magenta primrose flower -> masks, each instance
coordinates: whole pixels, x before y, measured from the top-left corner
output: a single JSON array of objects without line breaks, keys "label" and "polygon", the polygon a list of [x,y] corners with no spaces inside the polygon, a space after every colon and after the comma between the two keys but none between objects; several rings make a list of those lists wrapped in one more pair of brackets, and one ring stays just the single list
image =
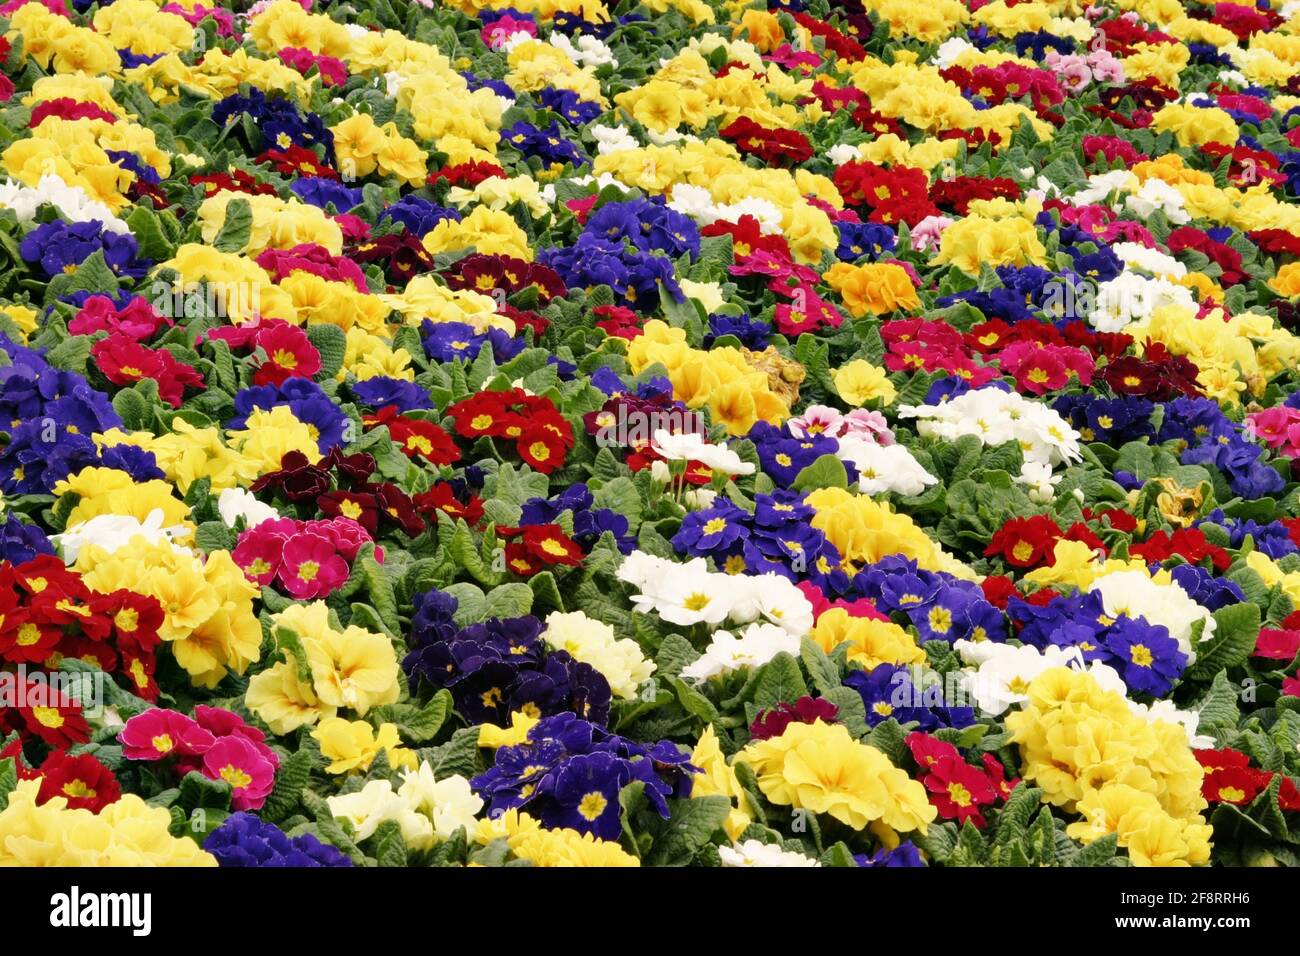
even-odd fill
[{"label": "magenta primrose flower", "polygon": [[292,597],[302,600],[309,600],[325,596],[333,592],[345,582],[349,574],[349,564],[339,553],[334,542],[328,538],[312,532],[301,532],[288,540],[284,545],[279,577],[285,588]]},{"label": "magenta primrose flower", "polygon": [[160,708],[151,708],[129,719],[117,737],[123,748],[123,754],[126,759],[156,761],[171,757],[199,756],[205,753],[215,742],[214,735],[190,717],[177,712]]},{"label": "magenta primrose flower", "polygon": [[232,806],[237,810],[257,810],[264,804],[273,787],[276,767],[249,741],[242,736],[232,735],[217,740],[203,756],[203,772],[209,779],[226,781],[232,789]]}]

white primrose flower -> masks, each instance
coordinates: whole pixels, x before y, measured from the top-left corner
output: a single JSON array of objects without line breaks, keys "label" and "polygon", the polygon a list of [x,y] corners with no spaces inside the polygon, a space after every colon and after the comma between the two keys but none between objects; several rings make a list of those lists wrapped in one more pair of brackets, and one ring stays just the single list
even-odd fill
[{"label": "white primrose flower", "polygon": [[1121,242],[1112,244],[1110,248],[1128,267],[1140,269],[1154,276],[1164,276],[1172,278],[1181,278],[1187,274],[1187,267],[1175,258],[1159,251],[1137,243]]},{"label": "white primrose flower", "polygon": [[1012,480],[1027,487],[1027,493],[1031,500],[1040,503],[1046,503],[1055,499],[1055,486],[1061,480],[1061,476],[1053,474],[1051,466],[1041,461],[1027,461],[1023,463],[1021,473]]},{"label": "white primrose flower", "polygon": [[1138,191],[1127,196],[1125,200],[1125,207],[1143,220],[1158,210],[1162,211],[1170,223],[1177,225],[1189,222],[1191,218],[1185,207],[1185,201],[1181,193],[1174,187],[1165,181],[1153,177],[1146,180]]},{"label": "white primrose flower", "polygon": [[272,507],[260,501],[250,492],[245,489],[232,487],[222,491],[218,498],[218,511],[223,521],[229,528],[234,528],[238,519],[243,517],[246,527],[251,529],[264,521],[279,518],[279,513]]},{"label": "white primrose flower", "polygon": [[681,626],[688,626],[699,623],[720,624],[729,614],[735,597],[735,588],[722,579],[726,575],[689,575],[676,573],[660,587],[658,595],[651,605],[663,620]]},{"label": "white primrose flower", "polygon": [[718,853],[723,867],[820,867],[820,862],[801,853],[786,850],[774,844],[766,844],[756,839],[751,839],[730,847],[719,847]]},{"label": "white primrose flower", "polygon": [[[705,510],[712,506],[717,496],[717,492],[710,488],[688,489],[683,496],[683,503],[688,510],[696,511]],[[663,480],[666,481],[669,476],[665,476]],[[663,464],[660,462],[656,462],[652,464]]]},{"label": "white primrose flower", "polygon": [[724,446],[711,444],[698,434],[692,433],[673,434],[662,428],[654,432],[651,444],[653,450],[667,460],[697,461],[728,476],[752,474],[756,468],[753,464],[742,461],[739,455]]},{"label": "white primrose flower", "polygon": [[587,128],[597,141],[597,152],[602,155],[612,154],[617,152],[638,149],[640,145],[636,139],[625,126],[606,126],[594,125]]},{"label": "white primrose flower", "polygon": [[865,494],[875,494],[892,491],[909,496],[919,495],[928,487],[938,483],[938,479],[926,471],[905,447],[899,444],[881,445],[853,436],[839,438],[837,457],[853,464],[859,471],[859,490]]},{"label": "white primrose flower", "polygon": [[976,435],[988,447],[1015,440],[1021,445],[1026,461],[1041,462],[1051,466],[1082,459],[1078,433],[1052,408],[1014,393],[991,387],[970,391],[938,405],[899,406],[897,414],[901,418],[916,418],[918,434],[954,440],[964,435]]},{"label": "white primrose flower", "polygon": [[1119,332],[1131,323],[1149,318],[1158,308],[1173,304],[1195,311],[1197,307],[1191,289],[1174,283],[1162,276],[1151,278],[1135,272],[1126,271],[1098,286],[1093,309],[1088,316],[1089,323],[1100,332]]},{"label": "white primrose flower", "polygon": [[743,668],[763,666],[781,652],[798,655],[800,647],[800,639],[783,628],[772,624],[757,623],[749,625],[738,637],[725,629],[714,632],[710,644],[700,658],[683,668],[680,675],[691,680],[702,680]]},{"label": "white primrose flower", "polygon": [[733,203],[720,204],[716,208],[717,218],[729,221],[737,221],[744,216],[751,216],[759,222],[761,233],[765,235],[783,235],[782,219],[783,215],[779,208],[769,200],[758,197],[748,197]]},{"label": "white primrose flower", "polygon": [[618,579],[644,592],[650,588],[652,582],[660,580],[677,568],[693,569],[701,573],[707,573],[707,564],[701,557],[683,564],[636,550],[626,556],[623,560],[615,574]]},{"label": "white primrose flower", "polygon": [[849,144],[836,144],[827,151],[827,157],[835,166],[841,166],[859,160],[861,156],[860,147]]},{"label": "white primrose flower", "polygon": [[618,66],[618,62],[610,48],[597,38],[586,34],[580,35],[575,43],[566,35],[558,31],[553,31],[547,42],[562,52],[577,65],[595,67],[606,65]]},{"label": "white primrose flower", "polygon": [[964,38],[953,36],[940,44],[930,62],[942,70],[952,66],[966,51],[977,51],[976,47]]},{"label": "white primrose flower", "polygon": [[416,810],[413,790],[404,795],[395,791],[388,780],[372,780],[359,791],[325,798],[333,817],[347,819],[352,823],[357,840],[363,840],[374,834],[382,822],[389,819],[397,822],[407,847],[418,850],[431,848],[436,841],[435,828],[431,819]]},{"label": "white primrose flower", "polygon": [[1129,191],[1137,187],[1137,178],[1125,168],[1106,173],[1092,175],[1087,178],[1087,186],[1076,191],[1068,197],[1068,201],[1077,206],[1093,205],[1102,203],[1115,193]]},{"label": "white primrose flower", "polygon": [[988,641],[974,642],[959,640],[953,645],[964,660],[976,665],[976,669],[962,675],[960,686],[964,698],[974,701],[984,715],[999,716],[1015,705],[1026,702],[1028,687],[1034,678],[1048,669],[1082,663],[1082,655],[1076,648],[1064,649],[1050,645],[1044,652],[1030,645],[1016,646]]},{"label": "white primrose flower", "polygon": [[811,632],[814,622],[813,606],[798,587],[782,575],[772,573],[757,575],[726,575],[736,584],[736,595],[729,617],[734,623],[745,624],[761,620],[780,626],[797,638]]},{"label": "white primrose flower", "polygon": [[106,206],[94,199],[80,187],[69,185],[56,174],[48,173],[42,176],[35,187],[19,184],[6,180],[0,187],[0,208],[10,208],[20,222],[25,224],[34,222],[41,205],[52,205],[65,220],[75,223],[95,220],[101,223],[104,231],[127,235],[131,234],[130,227]]},{"label": "white primrose flower", "polygon": [[483,800],[473,792],[467,779],[459,775],[452,775],[440,780],[435,779],[434,771],[428,763],[422,761],[416,770],[402,770],[403,782],[397,792],[415,811],[429,818],[432,823],[434,834],[440,839],[449,839],[462,826],[469,832],[474,831],[477,816],[485,806]]},{"label": "white primrose flower", "polygon": [[741,592],[743,585],[730,575],[710,572],[704,558],[698,558],[682,563],[633,551],[621,564],[616,576],[639,590],[631,599],[636,610],[643,612],[655,611],[666,621],[683,626],[699,623],[719,624],[727,617]]}]

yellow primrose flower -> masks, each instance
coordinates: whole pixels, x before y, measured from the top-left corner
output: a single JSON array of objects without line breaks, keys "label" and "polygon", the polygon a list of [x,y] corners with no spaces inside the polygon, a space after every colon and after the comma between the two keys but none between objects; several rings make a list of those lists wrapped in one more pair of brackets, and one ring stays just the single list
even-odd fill
[{"label": "yellow primrose flower", "polygon": [[299,421],[285,404],[268,410],[256,409],[247,416],[244,428],[226,432],[230,445],[254,466],[258,476],[278,470],[285,455],[292,451],[299,451],[313,464],[322,457],[314,427]]},{"label": "yellow primrose flower", "polygon": [[[810,637],[828,654],[841,644],[848,643],[847,659],[861,664],[869,671],[881,664],[913,664],[925,662],[925,652],[918,647],[914,639],[897,624],[872,618],[850,615],[844,608],[833,608],[820,614]],[[952,628],[951,614],[947,618],[937,621],[939,628],[937,633],[942,634]],[[936,606],[935,613],[942,615],[946,611]]]},{"label": "yellow primrose flower", "polygon": [[8,797],[8,805],[0,814],[0,866],[113,867],[124,866],[215,867],[218,861],[188,837],[173,837],[169,831],[172,817],[166,809],[147,805],[137,794],[126,794],[97,813],[84,809],[67,809],[67,800],[60,795],[38,804],[41,783],[37,780],[20,780]]},{"label": "yellow primrose flower", "polygon": [[870,263],[858,266],[841,262],[832,267],[824,276],[828,284],[841,295],[846,306],[854,316],[877,315],[903,310],[916,310],[920,308],[920,301],[910,276],[901,266],[891,263]]},{"label": "yellow primrose flower", "polygon": [[753,820],[748,810],[747,797],[737,778],[734,770],[728,763],[722,752],[714,728],[710,725],[705,727],[691,755],[690,763],[701,769],[701,773],[692,777],[691,798],[720,795],[732,800],[733,806],[723,826],[730,839],[736,841]]},{"label": "yellow primrose flower", "polygon": [[932,260],[934,264],[953,264],[970,275],[979,275],[982,265],[1041,265],[1045,263],[1046,251],[1039,239],[1035,227],[1022,218],[991,219],[983,216],[970,215],[960,219],[945,229],[941,237],[938,255]]},{"label": "yellow primrose flower", "polygon": [[350,721],[337,717],[327,717],[319,722],[310,735],[319,742],[322,755],[331,761],[325,770],[333,774],[343,774],[355,771],[366,772],[381,751],[385,752],[390,766],[394,769],[402,767],[414,770],[418,764],[418,758],[414,751],[401,747],[396,724],[383,722],[376,733],[370,724],[362,720]]},{"label": "yellow primrose flower", "polygon": [[481,820],[474,835],[475,842],[486,844],[496,839],[505,839],[514,856],[540,867],[635,867],[640,865],[638,859],[624,851],[617,842],[600,840],[589,833],[581,834],[569,828],[544,829],[536,819],[515,808],[493,818]]},{"label": "yellow primrose flower", "polygon": [[1006,725],[1021,753],[1023,778],[1044,790],[1044,800],[1083,817],[1069,826],[1067,834],[1086,843],[1115,832],[1135,865],[1194,865],[1208,862],[1211,830],[1200,813],[1208,806],[1201,792],[1203,770],[1191,752],[1183,726],[1135,714],[1122,694],[1103,689],[1090,673],[1060,666],[1043,672],[1028,683],[1028,704],[1007,716]]},{"label": "yellow primrose flower", "polygon": [[154,510],[162,511],[164,526],[189,524],[190,508],[174,496],[174,487],[167,482],[155,479],[137,483],[126,473],[116,469],[89,466],[59,482],[53,487],[53,493],[57,498],[69,493],[78,495],[80,499],[64,521],[70,527],[100,515],[127,515],[144,522]]},{"label": "yellow primrose flower", "polygon": [[521,711],[513,711],[511,715],[511,726],[504,728],[486,722],[479,725],[478,747],[494,749],[504,746],[512,746],[525,742],[529,732],[540,720],[540,716],[531,716]]},{"label": "yellow primrose flower", "polygon": [[897,831],[925,833],[938,812],[928,799],[924,787],[875,748],[855,741],[842,724],[827,724],[819,719],[812,724],[792,722],[780,736],[750,743],[736,758],[752,766],[760,789],[770,802],[830,816],[859,831],[878,819]]},{"label": "yellow primrose flower", "polygon": [[886,370],[871,364],[863,359],[857,359],[843,365],[831,374],[837,392],[846,403],[853,406],[861,406],[878,399],[886,406],[892,404],[897,396],[896,387],[888,380]]}]

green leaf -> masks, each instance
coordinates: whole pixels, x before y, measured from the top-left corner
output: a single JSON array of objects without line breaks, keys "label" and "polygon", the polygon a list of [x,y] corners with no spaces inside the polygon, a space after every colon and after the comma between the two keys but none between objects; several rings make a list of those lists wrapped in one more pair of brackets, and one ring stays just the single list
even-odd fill
[{"label": "green leaf", "polygon": [[410,743],[423,744],[435,738],[453,711],[453,702],[449,691],[443,689],[433,696],[428,703],[420,707],[413,704],[393,704],[381,706],[370,713],[372,722],[381,725],[386,721],[395,724],[401,736]]},{"label": "green leaf", "polygon": [[273,821],[282,820],[298,810],[301,803],[302,791],[308,784],[314,756],[310,750],[300,748],[282,762],[276,775],[274,787],[260,813],[264,818]]},{"label": "green leaf", "polygon": [[533,593],[533,606],[539,615],[545,610],[565,611],[565,606],[553,573],[547,569],[528,578],[528,585]]},{"label": "green leaf", "polygon": [[195,534],[195,542],[198,548],[208,553],[224,550],[229,551],[234,549],[237,538],[233,530],[222,521],[208,521],[199,525]]},{"label": "green leaf", "polygon": [[844,842],[840,841],[829,847],[821,856],[820,861],[823,867],[856,867],[856,862],[850,849]]},{"label": "green leaf", "polygon": [[212,244],[219,252],[234,253],[242,252],[248,243],[251,235],[253,219],[250,203],[244,199],[235,199],[230,201],[226,208],[224,221]]},{"label": "green leaf", "polygon": [[731,802],[726,796],[713,796],[668,801],[670,815],[661,835],[656,839],[645,864],[652,866],[685,866],[700,848],[708,843],[713,834],[720,830],[731,810]]},{"label": "green leaf", "polygon": [[847,728],[850,735],[856,739],[866,735],[869,731],[866,716],[865,704],[860,694],[851,687],[839,686],[823,692],[821,696],[836,706],[838,711],[836,720]]},{"label": "green leaf", "polygon": [[687,713],[701,720],[705,723],[710,723],[718,718],[718,713],[711,701],[701,693],[693,688],[679,677],[667,677],[667,682],[672,688],[677,697],[678,701]]},{"label": "green leaf", "polygon": [[1191,680],[1209,680],[1221,670],[1244,663],[1254,648],[1260,631],[1260,611],[1258,605],[1243,602],[1226,606],[1214,612],[1215,632],[1209,639],[1200,641],[1194,644],[1198,660],[1186,671],[1185,678]]},{"label": "green leaf", "polygon": [[642,499],[632,479],[621,475],[606,482],[592,492],[595,508],[607,508],[626,516],[632,531],[640,524],[642,509]]},{"label": "green leaf", "polygon": [[697,660],[701,655],[683,636],[676,634],[669,634],[663,640],[655,657],[658,674],[663,677],[676,677],[682,669]]},{"label": "green leaf", "polygon": [[61,369],[72,371],[82,374],[86,373],[93,343],[91,337],[86,335],[78,335],[66,339],[49,350],[45,357],[49,364]]},{"label": "green leaf", "polygon": [[863,742],[881,751],[896,765],[900,764],[906,752],[906,747],[905,743],[906,733],[897,720],[891,717],[877,725],[867,736]]},{"label": "green leaf", "polygon": [[454,618],[455,623],[463,627],[485,620],[486,598],[482,590],[475,585],[464,582],[458,582],[447,586],[443,590],[457,599],[458,603],[458,608]]},{"label": "green leaf", "polygon": [[997,845],[1002,845],[1023,837],[1034,813],[1040,805],[1043,791],[1022,781],[1017,785],[996,817],[994,828],[994,840]]},{"label": "green leaf", "polygon": [[946,863],[950,866],[982,866],[988,860],[989,848],[979,831],[968,819],[959,831],[957,842]]},{"label": "green leaf", "polygon": [[0,812],[8,807],[9,795],[16,789],[17,779],[16,758],[9,757],[0,761]]},{"label": "green leaf", "polygon": [[[97,249],[94,253],[79,264],[72,276],[68,287],[59,291],[64,295],[72,292],[83,291],[94,293],[114,294],[118,290],[119,284],[117,277],[107,263],[102,249]],[[50,284],[55,285],[57,278]]]},{"label": "green leaf", "polygon": [[534,598],[534,592],[528,584],[517,582],[499,585],[486,594],[485,617],[512,618],[527,615],[531,610]]},{"label": "green leaf", "polygon": [[156,398],[157,384],[150,379],[147,386],[143,383],[118,391],[112,401],[114,409],[124,422],[124,427],[129,431],[147,430],[152,425],[154,418],[154,405],[142,390],[148,388]]},{"label": "green leaf", "polygon": [[342,329],[329,323],[320,323],[308,327],[306,331],[308,339],[320,354],[321,368],[315,377],[323,382],[334,379],[342,367],[346,356],[346,335]]},{"label": "green leaf", "polygon": [[126,222],[137,242],[141,256],[158,261],[170,259],[174,252],[174,247],[164,234],[157,214],[152,210],[144,206],[137,206],[127,218]]},{"label": "green leaf", "polygon": [[278,649],[285,657],[286,661],[291,661],[296,667],[298,679],[306,686],[312,686],[313,677],[308,657],[302,644],[300,636],[290,628],[285,626],[275,626],[272,635]]},{"label": "green leaf", "polygon": [[1198,730],[1203,733],[1212,733],[1216,730],[1235,730],[1240,718],[1238,703],[1238,692],[1228,679],[1225,670],[1219,670],[1208,692],[1198,708],[1199,719]]},{"label": "green leaf", "polygon": [[842,461],[832,454],[820,456],[797,474],[791,486],[794,490],[808,492],[827,487],[846,489],[848,485],[847,471]]},{"label": "green leaf", "polygon": [[398,607],[392,583],[385,569],[375,559],[373,546],[367,545],[359,559],[372,603],[391,635],[401,635],[401,626],[398,613]]},{"label": "green leaf", "polygon": [[223,780],[212,780],[197,771],[190,771],[180,782],[177,805],[191,813],[197,809],[211,809],[230,810],[231,786]]},{"label": "green leaf", "polygon": [[1085,846],[1069,860],[1068,865],[1072,867],[1093,867],[1104,866],[1114,859],[1117,851],[1117,833],[1110,833]]},{"label": "green leaf", "polygon": [[801,640],[800,657],[814,684],[822,697],[842,685],[838,668],[826,655],[820,646],[805,635]]},{"label": "green leaf", "polygon": [[407,848],[398,822],[394,820],[384,820],[378,826],[371,839],[375,848],[375,857],[379,867],[405,867],[407,863]]},{"label": "green leaf", "polygon": [[801,697],[807,695],[807,688],[797,662],[789,653],[780,652],[761,668],[755,688],[754,703],[759,709],[766,709],[783,702],[793,703]]},{"label": "green leaf", "polygon": [[1283,778],[1281,774],[1275,774],[1266,789],[1258,795],[1247,810],[1247,815],[1265,827],[1273,838],[1286,841],[1291,838],[1285,814],[1281,810],[1278,802],[1280,787]]},{"label": "green leaf", "polygon": [[433,769],[435,779],[440,780],[453,775],[459,775],[468,778],[474,776],[482,771],[482,762],[478,749],[479,728],[475,726],[458,729],[448,742],[439,747],[423,749],[419,752],[422,759],[427,760]]}]

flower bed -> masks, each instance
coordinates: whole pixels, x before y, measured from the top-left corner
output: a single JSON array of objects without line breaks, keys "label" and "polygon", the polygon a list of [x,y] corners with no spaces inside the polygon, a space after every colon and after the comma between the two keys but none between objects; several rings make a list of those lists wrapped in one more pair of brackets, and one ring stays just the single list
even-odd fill
[{"label": "flower bed", "polygon": [[0,492],[0,865],[629,866],[1251,865],[1300,863],[1300,483],[1300,337],[1300,3],[827,0],[514,0],[241,3],[9,0],[0,89]]}]

